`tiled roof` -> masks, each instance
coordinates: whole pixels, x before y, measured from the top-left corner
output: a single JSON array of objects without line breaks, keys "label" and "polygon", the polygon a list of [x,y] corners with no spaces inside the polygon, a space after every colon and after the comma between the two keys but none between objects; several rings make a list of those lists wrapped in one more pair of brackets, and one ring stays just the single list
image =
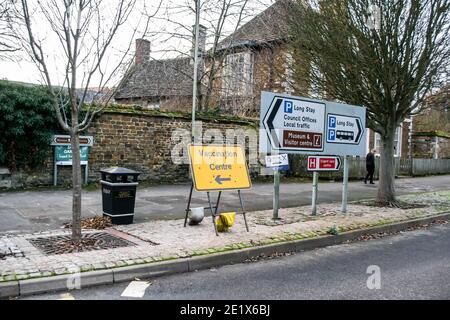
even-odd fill
[{"label": "tiled roof", "polygon": [[154,60],[138,65],[133,66],[132,70],[125,76],[120,85],[115,96],[116,99],[123,99],[153,97],[191,96],[192,96],[192,82],[193,66],[190,62],[191,58],[180,58],[178,59]]},{"label": "tiled roof", "polygon": [[288,32],[287,18],[289,7],[292,3],[292,0],[277,0],[274,4],[245,24],[234,33],[219,43],[218,50],[223,50],[231,47],[240,46],[252,46],[265,44],[273,41],[286,39]]}]

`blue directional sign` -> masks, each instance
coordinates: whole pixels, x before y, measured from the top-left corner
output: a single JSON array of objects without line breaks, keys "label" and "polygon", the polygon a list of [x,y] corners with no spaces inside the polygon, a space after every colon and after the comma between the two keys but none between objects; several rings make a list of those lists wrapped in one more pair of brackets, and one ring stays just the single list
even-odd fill
[{"label": "blue directional sign", "polygon": [[359,144],[364,133],[362,122],[360,118],[351,116],[343,115],[337,115],[329,114],[327,124],[328,122],[327,135],[327,143],[358,145]]}]

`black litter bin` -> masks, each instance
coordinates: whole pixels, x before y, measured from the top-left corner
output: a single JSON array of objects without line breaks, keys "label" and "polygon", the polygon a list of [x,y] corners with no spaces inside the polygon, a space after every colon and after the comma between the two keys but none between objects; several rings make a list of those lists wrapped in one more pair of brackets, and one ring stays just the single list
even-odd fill
[{"label": "black litter bin", "polygon": [[102,180],[101,178],[102,192],[103,215],[111,218],[114,225],[133,224],[136,194],[136,190],[138,185],[138,177],[141,173],[125,168],[114,167],[105,170],[101,170]]}]

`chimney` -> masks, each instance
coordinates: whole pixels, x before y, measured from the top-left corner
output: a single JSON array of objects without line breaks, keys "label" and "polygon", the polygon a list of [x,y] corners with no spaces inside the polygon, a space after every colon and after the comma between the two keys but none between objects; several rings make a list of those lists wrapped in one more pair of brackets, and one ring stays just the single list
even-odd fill
[{"label": "chimney", "polygon": [[143,39],[137,39],[136,42],[135,65],[141,65],[144,63],[148,62],[150,59],[151,45],[150,41]]},{"label": "chimney", "polygon": [[[206,33],[207,29],[204,25],[199,25],[199,56],[201,57],[205,54],[206,50]],[[191,55],[192,59],[194,59],[195,53],[195,37],[196,33],[195,26],[194,24],[193,29],[192,46],[191,51]]]}]

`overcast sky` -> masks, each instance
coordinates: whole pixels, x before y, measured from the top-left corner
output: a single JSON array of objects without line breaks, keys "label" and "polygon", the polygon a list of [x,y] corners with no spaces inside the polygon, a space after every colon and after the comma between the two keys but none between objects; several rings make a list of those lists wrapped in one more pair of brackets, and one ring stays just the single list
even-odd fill
[{"label": "overcast sky", "polygon": [[[151,20],[145,37],[152,42],[152,59],[173,57],[188,53],[191,45],[189,40],[191,35],[187,32],[191,30],[195,20],[195,14],[188,8],[193,5],[195,0],[162,0],[162,4],[156,16]],[[117,36],[106,62],[109,65],[113,66],[132,41],[132,50],[128,56],[128,60],[132,59],[134,54],[134,47],[133,30],[138,26],[138,31],[134,38],[142,37],[146,19],[141,18],[141,12],[153,13],[159,5],[161,0],[138,0],[135,12],[127,24],[122,28]],[[50,67],[54,84],[62,84],[62,71],[64,67],[63,55],[61,51],[61,46],[50,28],[49,24],[35,11],[34,28],[38,36],[42,40]],[[33,83],[42,83],[42,78],[34,63],[23,53],[14,61],[0,61],[0,79]],[[244,23],[272,4],[275,0],[248,0],[247,8],[242,17]],[[202,24],[210,27],[219,12],[219,8],[212,4],[223,0],[202,0],[203,2],[210,1],[208,6],[204,6],[201,16]],[[238,14],[229,18],[225,26],[224,36],[235,30]],[[106,0],[107,6],[103,12],[108,18],[114,9],[114,3],[118,0]],[[226,0],[235,1],[236,5],[233,9],[235,13],[239,13],[241,4],[247,0]],[[95,80],[89,87],[96,87]],[[118,83],[115,78],[112,85]]]}]

